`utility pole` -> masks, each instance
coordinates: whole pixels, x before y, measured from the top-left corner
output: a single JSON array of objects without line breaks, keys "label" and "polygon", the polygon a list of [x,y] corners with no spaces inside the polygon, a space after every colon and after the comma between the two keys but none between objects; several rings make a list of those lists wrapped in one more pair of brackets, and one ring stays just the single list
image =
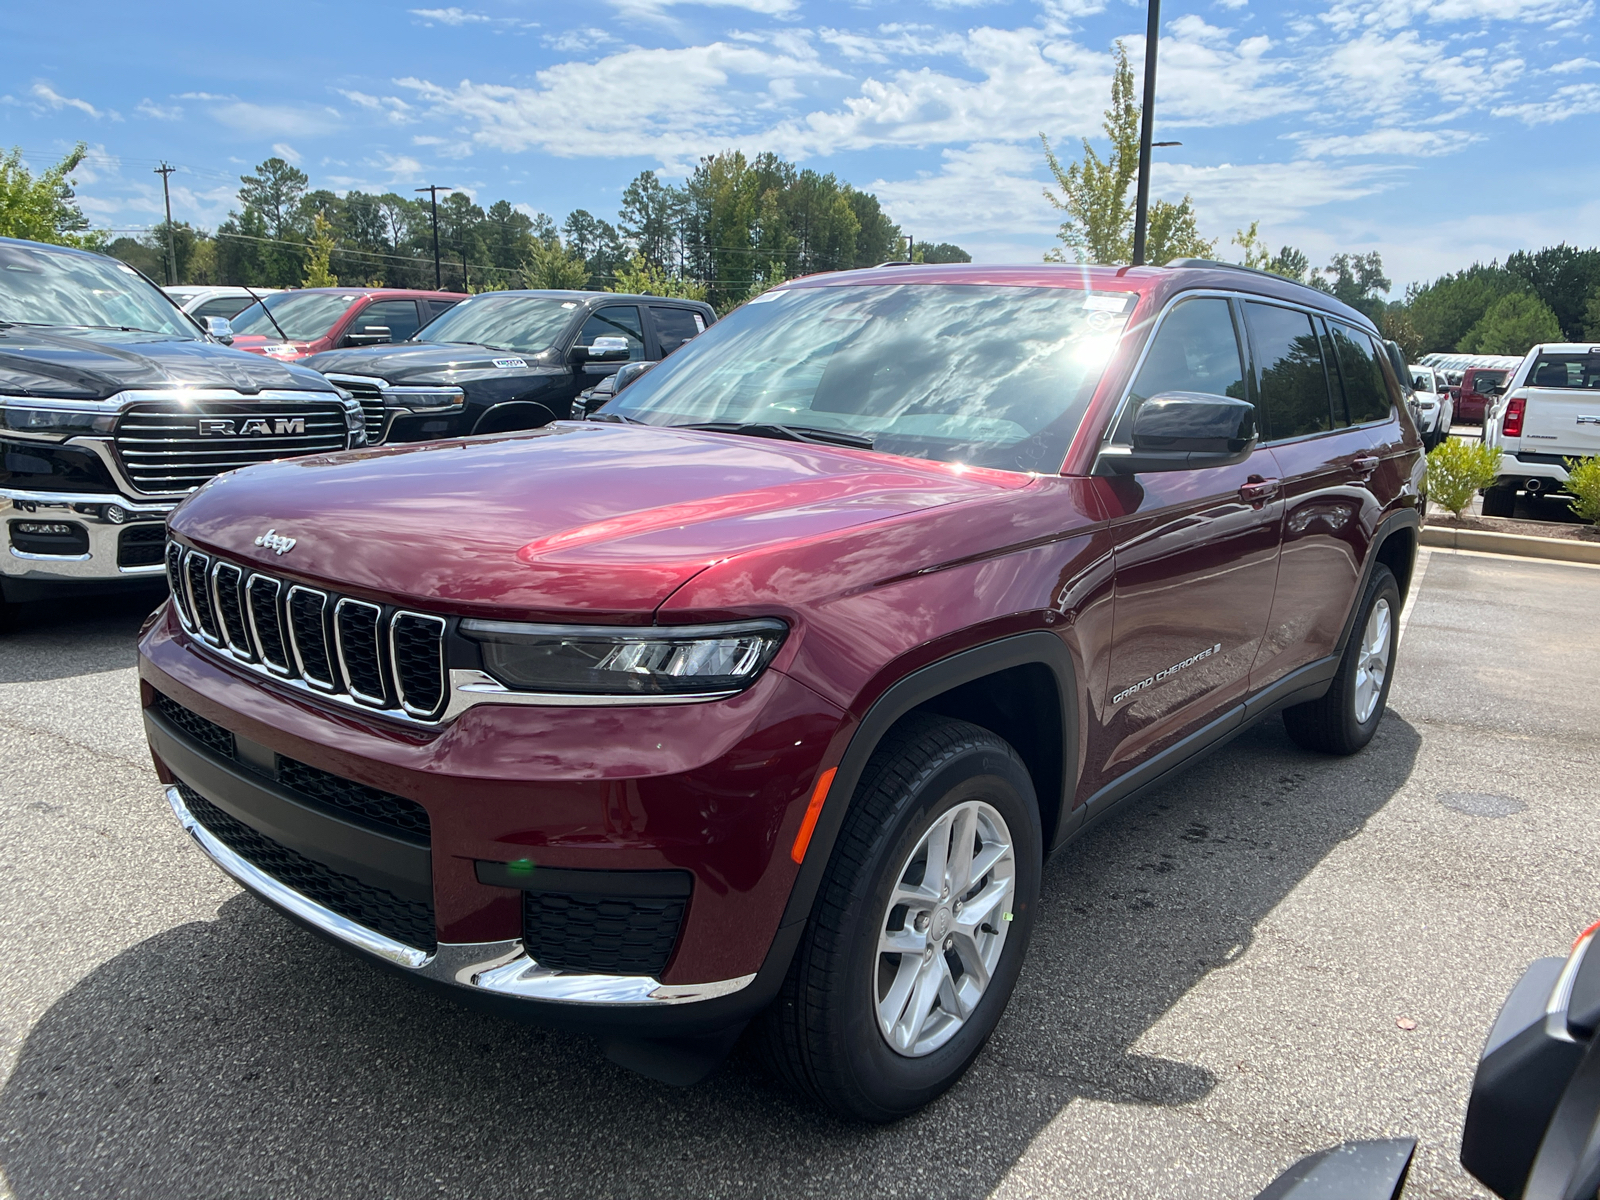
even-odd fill
[{"label": "utility pole", "polygon": [[1157,52],[1159,33],[1159,0],[1148,0],[1147,31],[1144,62],[1144,81],[1139,158],[1132,265],[1143,265],[1145,260],[1150,183],[1151,153],[1156,86]]},{"label": "utility pole", "polygon": [[161,166],[153,171],[162,176],[165,203],[167,234],[167,283],[171,285],[178,283],[175,258],[175,235],[173,227],[170,200],[169,177],[175,170],[163,160]]},{"label": "utility pole", "polygon": [[414,189],[417,193],[426,192],[430,193],[432,220],[433,253],[435,269],[435,290],[442,290],[442,272],[438,236],[437,193],[442,190],[447,192],[455,190],[453,186],[441,185],[430,185]]}]

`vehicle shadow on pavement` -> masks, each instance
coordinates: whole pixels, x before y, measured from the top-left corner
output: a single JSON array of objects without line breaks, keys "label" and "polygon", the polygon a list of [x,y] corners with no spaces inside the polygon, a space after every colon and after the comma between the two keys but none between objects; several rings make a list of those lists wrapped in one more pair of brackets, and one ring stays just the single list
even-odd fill
[{"label": "vehicle shadow on pavement", "polygon": [[1260,920],[1339,843],[1357,834],[1410,776],[1420,736],[1392,712],[1366,753],[1343,761],[1297,750],[1276,720],[1256,729],[1073,845],[1049,867],[1030,957],[1006,1019],[967,1077],[928,1110],[886,1129],[845,1124],[782,1091],[741,1054],[700,1087],[679,1091],[636,1077],[607,1062],[594,1042],[472,1012],[353,960],[241,895],[224,903],[215,920],[170,928],[92,970],[34,1026],[0,1095],[0,1166],[22,1200],[61,1196],[509,1196],[900,1195],[968,1197],[988,1193],[1060,1109],[1078,1096],[1143,1105],[1182,1105],[1203,1098],[1217,1082],[1204,1066],[1139,1054],[1130,1047],[1209,972],[1244,953]]},{"label": "vehicle shadow on pavement", "polygon": [[0,683],[42,682],[128,668],[136,665],[136,636],[143,621],[166,597],[164,582],[151,587],[96,597],[75,597],[17,605],[9,627],[0,628]]}]

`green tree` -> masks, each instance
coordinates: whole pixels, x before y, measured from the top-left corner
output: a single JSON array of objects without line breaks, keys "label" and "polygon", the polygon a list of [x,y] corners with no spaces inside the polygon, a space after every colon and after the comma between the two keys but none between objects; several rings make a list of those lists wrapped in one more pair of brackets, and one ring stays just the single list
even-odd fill
[{"label": "green tree", "polygon": [[1520,251],[1509,256],[1504,264],[1506,272],[1554,312],[1565,340],[1574,342],[1585,336],[1586,306],[1590,296],[1600,284],[1600,249],[1581,250],[1563,243],[1534,252]]},{"label": "green tree", "polygon": [[88,154],[86,145],[80,142],[56,164],[35,175],[24,163],[20,148],[0,156],[0,236],[93,249],[104,248],[108,235],[89,231],[87,219],[76,202],[70,175]]},{"label": "green tree", "polygon": [[1237,230],[1230,242],[1243,250],[1241,265],[1279,275],[1303,284],[1321,285],[1321,280],[1310,271],[1309,257],[1297,248],[1285,245],[1274,255],[1259,236],[1259,221],[1253,221],[1247,229]]},{"label": "green tree", "polygon": [[300,285],[307,288],[336,287],[339,279],[330,271],[330,260],[336,244],[334,239],[332,222],[321,212],[314,213],[304,276]]},{"label": "green tree", "polygon": [[584,209],[578,209],[569,214],[562,228],[562,233],[569,249],[583,256],[591,274],[591,286],[597,286],[603,281],[612,277],[629,256],[618,229],[609,222],[595,217]]},{"label": "green tree", "polygon": [[619,219],[620,228],[639,254],[655,267],[665,269],[674,263],[677,238],[675,234],[683,203],[681,195],[674,189],[665,186],[655,174],[647,171],[636,177],[624,191]]},{"label": "green tree", "polygon": [[[1046,188],[1043,193],[1051,205],[1067,215],[1057,234],[1064,247],[1049,251],[1045,261],[1066,262],[1069,249],[1075,261],[1114,264],[1131,260],[1135,213],[1129,190],[1137,175],[1142,107],[1135,99],[1134,79],[1124,43],[1117,41],[1110,105],[1105,111],[1102,127],[1111,144],[1109,155],[1103,160],[1085,138],[1082,142],[1083,158],[1064,168],[1045,135],[1040,134],[1047,162],[1060,192]],[[1161,199],[1152,200],[1147,217],[1146,262],[1159,264],[1183,257],[1209,258],[1215,252],[1216,242],[1200,238],[1190,196],[1175,204]]]},{"label": "green tree", "polygon": [[1327,288],[1337,299],[1368,316],[1376,323],[1381,320],[1386,302],[1378,298],[1378,292],[1387,293],[1393,284],[1384,274],[1381,255],[1374,251],[1364,255],[1344,253],[1335,255],[1329,266],[1323,269],[1323,274],[1332,277]]},{"label": "green tree", "polygon": [[607,291],[617,293],[679,297],[699,300],[706,300],[706,287],[702,284],[675,276],[651,264],[642,253],[636,253],[631,260],[617,271],[614,281]]},{"label": "green tree", "polygon": [[1528,293],[1510,293],[1497,300],[1463,338],[1457,348],[1466,353],[1522,355],[1537,343],[1561,341],[1563,335],[1555,314],[1545,302]]},{"label": "green tree", "polygon": [[1406,306],[1399,302],[1392,302],[1385,307],[1379,325],[1385,339],[1393,341],[1399,345],[1408,362],[1414,362],[1424,353],[1422,338],[1416,329]]},{"label": "green tree", "polygon": [[1500,297],[1521,289],[1516,280],[1497,263],[1485,264],[1475,263],[1461,271],[1444,275],[1430,283],[1409,287],[1405,297],[1408,312],[1422,342],[1425,353],[1454,351],[1469,331]]},{"label": "green tree", "polygon": [[558,238],[550,241],[534,240],[522,271],[526,287],[553,290],[580,290],[585,288],[590,280],[584,257],[562,246]]},{"label": "green tree", "polygon": [[1589,297],[1585,311],[1583,334],[1581,340],[1600,341],[1600,288]]},{"label": "green tree", "polygon": [[972,261],[971,255],[959,246],[946,242],[931,245],[924,244],[918,247],[916,253],[921,255],[920,261],[927,263],[967,263]]}]

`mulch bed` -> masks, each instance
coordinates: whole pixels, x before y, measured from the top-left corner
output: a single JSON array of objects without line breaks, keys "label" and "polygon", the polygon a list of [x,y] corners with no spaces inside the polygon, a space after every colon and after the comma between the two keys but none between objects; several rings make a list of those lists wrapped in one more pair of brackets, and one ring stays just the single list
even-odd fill
[{"label": "mulch bed", "polygon": [[1537,537],[1570,539],[1600,542],[1600,529],[1591,524],[1534,521],[1510,518],[1483,517],[1474,515],[1458,518],[1446,513],[1430,512],[1425,522],[1431,526]]}]

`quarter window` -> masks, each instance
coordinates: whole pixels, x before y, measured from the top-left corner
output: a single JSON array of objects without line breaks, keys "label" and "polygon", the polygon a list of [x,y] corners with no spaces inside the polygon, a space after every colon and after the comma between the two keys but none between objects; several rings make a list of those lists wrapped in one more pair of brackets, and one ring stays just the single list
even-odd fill
[{"label": "quarter window", "polygon": [[640,312],[638,306],[609,306],[598,310],[587,319],[580,332],[575,345],[585,347],[591,346],[596,338],[604,336],[620,336],[629,339],[629,360],[639,360],[644,358],[644,344]]},{"label": "quarter window", "polygon": [[1124,443],[1131,438],[1132,420],[1144,401],[1161,393],[1177,391],[1196,392],[1246,399],[1243,364],[1228,301],[1221,298],[1201,298],[1180,302],[1170,311],[1160,325],[1132,389],[1129,402],[1113,440]]},{"label": "quarter window", "polygon": [[1306,312],[1248,301],[1245,305],[1247,323],[1256,356],[1259,401],[1270,440],[1282,440],[1322,433],[1332,428],[1329,388],[1319,339],[1310,317]]},{"label": "quarter window", "polygon": [[1391,403],[1385,380],[1378,363],[1371,337],[1359,330],[1331,321],[1329,326],[1343,384],[1350,424],[1361,424],[1385,419],[1390,415]]},{"label": "quarter window", "polygon": [[703,330],[703,317],[697,325],[698,314],[689,310],[673,307],[651,306],[651,311],[663,357],[668,355]]}]

